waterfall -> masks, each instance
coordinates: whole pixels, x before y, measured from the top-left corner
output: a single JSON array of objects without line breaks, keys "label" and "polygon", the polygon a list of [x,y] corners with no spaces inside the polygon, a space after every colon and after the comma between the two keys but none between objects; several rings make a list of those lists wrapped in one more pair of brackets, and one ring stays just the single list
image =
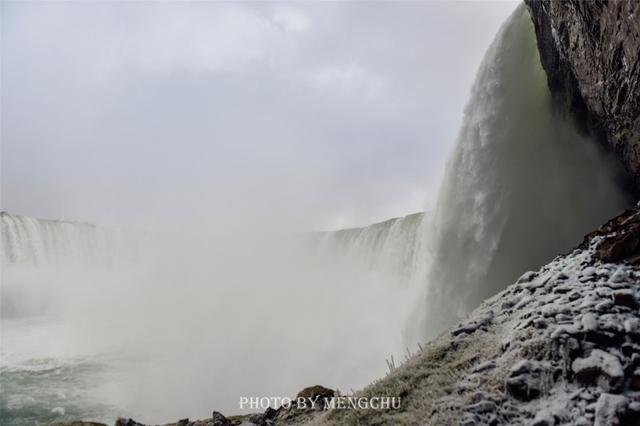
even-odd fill
[{"label": "waterfall", "polygon": [[131,238],[125,238],[123,233],[86,223],[39,219],[0,212],[0,258],[2,267],[0,293],[0,317],[7,318],[46,314],[51,306],[66,292],[62,289],[76,281],[85,283],[87,292],[93,290],[97,277],[113,270],[116,265],[126,261],[134,260],[135,248],[131,243]]},{"label": "waterfall", "polygon": [[[514,281],[521,273],[538,267],[575,246],[586,233],[629,204],[628,196],[620,184],[621,168],[616,160],[554,109],[545,74],[541,65],[532,22],[524,5],[520,5],[503,25],[488,50],[480,67],[465,110],[455,149],[449,161],[435,210],[430,214],[419,213],[364,227],[314,235],[314,241],[326,250],[373,271],[382,273],[390,286],[402,286],[410,289],[415,306],[405,308],[410,312],[405,338],[410,346],[431,337],[463,316],[485,299]],[[89,224],[35,219],[0,213],[3,277],[7,269],[56,264],[112,263],[125,244],[121,235]],[[187,258],[204,256],[206,267],[229,250],[228,243],[221,244],[211,253],[192,247],[180,254]],[[235,269],[218,281],[224,282],[242,275]],[[20,292],[24,280],[19,276],[11,287]],[[7,287],[3,285],[4,300],[10,300]],[[245,245],[255,246],[252,233]],[[198,269],[194,267],[187,272],[197,276]],[[19,294],[12,301],[29,299]],[[211,250],[208,240],[201,246]],[[181,275],[175,282],[188,281]],[[218,270],[230,265],[216,264]],[[258,257],[265,257],[266,247]]]},{"label": "waterfall", "polygon": [[116,231],[103,229],[91,224],[84,223],[37,219],[23,216],[0,212],[1,240],[1,252],[2,264],[4,268],[71,263],[95,263],[108,264],[114,261],[115,256],[124,245],[124,239],[120,233]]},{"label": "waterfall", "polygon": [[464,115],[456,146],[449,162],[431,223],[425,224],[425,243],[432,255],[425,273],[416,269],[414,279],[420,282],[421,293],[409,325],[409,340],[422,340],[431,337],[460,318],[484,300],[515,280],[523,272],[540,266],[580,243],[582,236],[628,205],[629,200],[620,184],[621,169],[616,160],[602,151],[600,146],[581,133],[554,108],[545,73],[541,65],[532,22],[525,6],[521,4],[503,25],[486,53],[476,77]]},{"label": "waterfall", "polygon": [[370,270],[389,275],[406,283],[415,275],[416,263],[423,262],[426,255],[423,250],[422,240],[418,237],[422,234],[420,229],[426,221],[427,213],[416,213],[406,216],[387,220],[364,227],[345,229],[321,234],[319,246],[327,252],[334,255],[347,257],[350,261]]}]

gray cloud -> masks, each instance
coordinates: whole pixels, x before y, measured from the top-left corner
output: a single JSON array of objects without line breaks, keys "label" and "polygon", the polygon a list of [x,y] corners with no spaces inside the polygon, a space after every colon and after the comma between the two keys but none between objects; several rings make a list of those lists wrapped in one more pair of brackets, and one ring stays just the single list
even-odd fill
[{"label": "gray cloud", "polygon": [[110,222],[168,220],[175,217],[243,223],[257,218],[282,218],[281,224],[301,229],[359,225],[423,209],[433,203],[448,152],[454,140],[471,83],[482,56],[498,27],[515,6],[513,2],[301,3],[2,3],[2,209],[35,216]]}]

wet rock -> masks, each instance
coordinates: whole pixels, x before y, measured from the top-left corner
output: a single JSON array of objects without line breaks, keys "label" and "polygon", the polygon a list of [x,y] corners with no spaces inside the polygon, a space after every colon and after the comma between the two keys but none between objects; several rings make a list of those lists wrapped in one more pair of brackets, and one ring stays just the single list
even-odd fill
[{"label": "wet rock", "polygon": [[626,396],[603,393],[597,401],[595,409],[595,419],[594,426],[612,426],[619,425],[624,417],[625,417],[629,402]]},{"label": "wet rock", "polygon": [[613,301],[609,300],[602,301],[604,302],[599,303],[595,306],[595,310],[602,313],[605,312],[609,311],[613,305]]},{"label": "wet rock", "polygon": [[638,63],[640,59],[640,28],[638,17],[640,13],[640,2],[632,0],[603,2],[599,1],[565,0],[557,1],[525,0],[530,10],[535,29],[541,62],[547,74],[548,85],[558,106],[570,114],[579,126],[588,131],[620,157],[636,187],[640,189],[640,85],[638,81]]},{"label": "wet rock", "polygon": [[530,426],[554,426],[556,423],[554,416],[546,410],[541,410],[535,417],[532,422]]},{"label": "wet rock", "polygon": [[219,412],[215,411],[213,411],[211,421],[206,425],[209,426],[229,426],[231,425],[231,421],[224,416],[224,415]]},{"label": "wet rock", "polygon": [[531,271],[529,271],[525,273],[515,282],[518,284],[528,283],[532,281],[537,275],[537,272]]},{"label": "wet rock", "polygon": [[490,360],[480,364],[473,368],[471,372],[474,373],[478,373],[493,369],[497,366],[496,365],[495,361]]},{"label": "wet rock", "polygon": [[[68,422],[60,422],[48,423],[47,426],[108,426],[102,423],[89,421],[70,421]],[[118,425],[117,420],[116,422],[116,426]]]},{"label": "wet rock", "polygon": [[592,424],[591,420],[590,422],[586,417],[579,417],[577,418],[576,418],[573,424],[575,426],[591,426]]},{"label": "wet rock", "polygon": [[640,368],[636,368],[631,377],[630,382],[630,388],[633,390],[640,391]]},{"label": "wet rock", "polygon": [[130,418],[118,418],[115,423],[115,426],[145,426],[144,424],[136,422],[136,421]]},{"label": "wet rock", "polygon": [[619,262],[624,260],[636,265],[640,263],[640,227],[634,226],[627,231],[609,237],[601,244],[596,253],[599,259],[606,262]]},{"label": "wet rock", "polygon": [[539,329],[542,329],[547,327],[547,322],[545,319],[541,318],[538,318],[533,321],[534,326]]},{"label": "wet rock", "polygon": [[460,424],[460,426],[477,426],[480,424],[478,419],[477,416],[466,416]]},{"label": "wet rock", "polygon": [[540,397],[545,373],[544,368],[537,362],[525,360],[521,361],[514,365],[510,371],[506,382],[506,386],[508,393],[517,399],[524,401],[528,401]]},{"label": "wet rock", "polygon": [[624,335],[619,333],[612,332],[604,330],[592,330],[584,333],[584,340],[594,343],[599,346],[604,347],[611,347],[620,345],[624,340]]},{"label": "wet rock", "polygon": [[581,321],[582,330],[585,331],[594,331],[598,329],[599,325],[598,317],[595,314],[591,313],[587,313],[582,316]]},{"label": "wet rock", "polygon": [[618,358],[605,351],[598,349],[593,349],[588,357],[575,359],[571,367],[578,381],[584,384],[598,384],[606,391],[616,388],[625,375],[621,364]]},{"label": "wet rock", "polygon": [[[604,262],[611,263],[625,262],[634,265],[640,265],[640,210],[636,209],[632,209],[626,210],[606,223],[599,229],[585,236],[582,247],[589,243],[593,237],[599,236],[603,238],[595,250],[594,257]],[[611,278],[611,282],[619,282],[625,279],[622,275],[624,271],[618,269]]]},{"label": "wet rock", "polygon": [[264,413],[258,414],[248,415],[247,421],[254,425],[263,426],[270,426],[275,424],[276,418],[282,409],[283,408],[275,409],[271,407],[268,407]]},{"label": "wet rock", "polygon": [[640,335],[640,319],[638,318],[631,318],[626,320],[625,320],[623,324],[625,332],[631,334],[636,334]]},{"label": "wet rock", "polygon": [[585,268],[580,275],[581,278],[589,279],[589,280],[594,278],[597,274],[596,272],[596,268],[590,266],[586,268]]},{"label": "wet rock", "polygon": [[640,418],[640,401],[631,401],[628,406],[627,409],[628,409],[627,413],[627,417],[638,418]]},{"label": "wet rock", "polygon": [[479,414],[483,414],[496,411],[497,407],[495,403],[491,401],[486,400],[467,406],[466,410],[470,412]]},{"label": "wet rock", "polygon": [[464,333],[471,334],[478,330],[490,325],[493,319],[493,313],[489,312],[483,316],[463,324],[458,327],[451,332],[452,335],[456,336]]},{"label": "wet rock", "polygon": [[638,305],[634,296],[633,292],[630,290],[617,290],[611,293],[614,305],[616,305],[628,307],[632,309],[637,309]]},{"label": "wet rock", "polygon": [[627,273],[624,268],[618,268],[610,278],[610,282],[613,283],[621,283],[627,281],[628,279]]},{"label": "wet rock", "polygon": [[335,391],[320,385],[315,385],[303,389],[297,394],[296,398],[305,398],[309,399],[322,398],[331,398],[335,396]]},{"label": "wet rock", "polygon": [[265,419],[263,414],[253,414],[248,417],[247,421],[253,425],[262,426],[268,426],[269,424],[266,419]]},{"label": "wet rock", "polygon": [[314,408],[319,409],[323,409],[326,402],[335,396],[335,391],[320,385],[316,385],[309,387],[305,388],[297,394],[296,399],[300,398],[304,398],[309,401],[310,401],[308,405],[310,407],[314,404]]}]

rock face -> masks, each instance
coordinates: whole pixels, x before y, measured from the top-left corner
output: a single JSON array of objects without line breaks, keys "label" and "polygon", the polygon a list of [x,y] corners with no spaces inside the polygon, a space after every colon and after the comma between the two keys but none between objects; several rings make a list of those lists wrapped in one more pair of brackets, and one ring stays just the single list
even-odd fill
[{"label": "rock face", "polygon": [[636,265],[640,265],[640,215],[637,210],[627,210],[609,221],[600,228],[586,236],[584,241],[581,247],[586,247],[591,239],[596,236],[601,236],[603,240],[598,246],[594,256],[605,262],[623,262]]},{"label": "rock face", "polygon": [[640,2],[633,0],[606,1],[560,0],[524,0],[530,10],[536,32],[542,64],[547,74],[550,89],[561,106],[575,118],[576,122],[617,152],[632,177],[636,190],[640,189]]}]

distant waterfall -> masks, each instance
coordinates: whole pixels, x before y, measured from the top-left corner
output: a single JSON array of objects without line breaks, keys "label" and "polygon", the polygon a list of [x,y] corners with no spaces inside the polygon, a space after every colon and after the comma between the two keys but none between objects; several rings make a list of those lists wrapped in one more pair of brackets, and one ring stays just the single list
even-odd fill
[{"label": "distant waterfall", "polygon": [[355,262],[368,269],[388,274],[403,280],[410,280],[415,275],[416,263],[424,263],[424,255],[420,229],[426,221],[427,213],[416,213],[404,217],[394,218],[362,228],[353,228],[324,233],[320,234],[320,246],[336,255],[347,257],[350,261]]},{"label": "distant waterfall", "polygon": [[450,159],[435,212],[424,238],[433,256],[425,277],[418,276],[423,290],[410,323],[409,340],[422,340],[432,336],[467,313],[487,297],[496,293],[529,269],[536,268],[578,244],[584,234],[598,226],[629,203],[619,184],[620,168],[617,162],[605,155],[597,144],[577,132],[571,124],[554,110],[544,71],[541,66],[532,22],[525,6],[521,4],[503,25],[489,48],[479,69],[465,112],[456,147]]},{"label": "distant waterfall", "polygon": [[124,244],[124,238],[116,231],[103,229],[91,224],[38,219],[0,212],[1,242],[1,254],[3,267],[13,267],[68,263],[93,263],[108,264],[113,261],[118,251]]}]

